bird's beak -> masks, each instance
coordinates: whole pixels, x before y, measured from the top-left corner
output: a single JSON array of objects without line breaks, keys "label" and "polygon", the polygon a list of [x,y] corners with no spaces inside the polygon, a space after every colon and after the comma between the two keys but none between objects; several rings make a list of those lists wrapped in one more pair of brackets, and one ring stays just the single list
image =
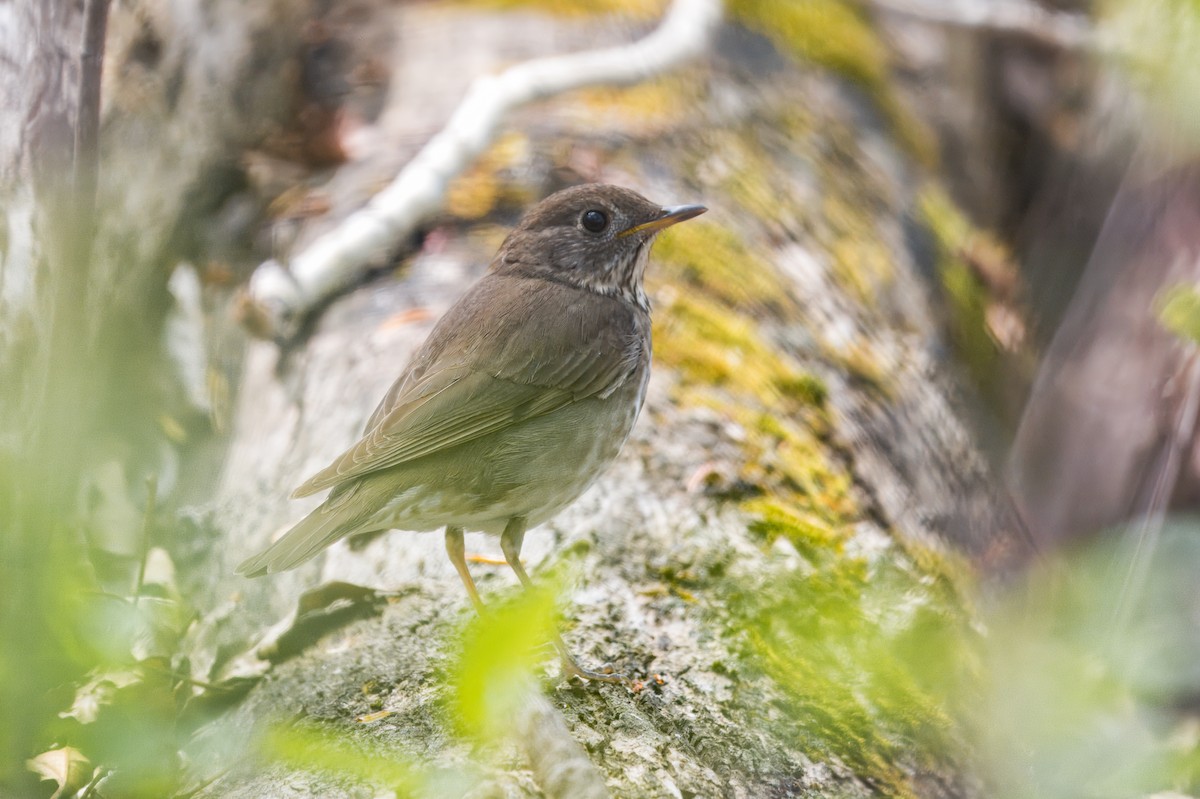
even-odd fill
[{"label": "bird's beak", "polygon": [[650,232],[655,233],[677,223],[691,219],[707,211],[707,207],[700,205],[680,205],[663,208],[660,216],[651,221],[637,225],[621,232],[618,236],[623,237],[640,232]]}]

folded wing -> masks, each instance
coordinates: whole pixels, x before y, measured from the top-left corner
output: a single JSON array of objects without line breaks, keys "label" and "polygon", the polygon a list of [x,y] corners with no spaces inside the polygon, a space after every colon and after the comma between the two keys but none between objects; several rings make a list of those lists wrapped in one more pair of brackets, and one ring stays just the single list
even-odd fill
[{"label": "folded wing", "polygon": [[[497,432],[591,396],[607,396],[625,382],[648,355],[632,327],[592,324],[587,320],[595,314],[571,313],[557,331],[526,324],[520,312],[536,313],[540,301],[535,293],[526,299],[531,307],[500,316],[492,315],[494,322],[486,329],[475,328],[475,347],[447,339],[446,331],[436,329],[404,375],[397,381],[373,415],[363,438],[296,490],[292,496],[305,496],[385,468],[433,454]],[[471,295],[456,310],[469,315],[473,308]],[[464,325],[447,325],[456,314],[448,314],[439,327],[462,330]],[[550,290],[569,290],[551,285]]]}]

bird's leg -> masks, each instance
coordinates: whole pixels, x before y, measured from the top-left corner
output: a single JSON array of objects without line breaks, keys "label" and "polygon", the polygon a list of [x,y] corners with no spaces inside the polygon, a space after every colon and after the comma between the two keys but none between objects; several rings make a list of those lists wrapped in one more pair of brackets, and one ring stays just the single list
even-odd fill
[{"label": "bird's leg", "polygon": [[[501,548],[508,563],[517,575],[523,586],[527,589],[532,588],[532,582],[519,559],[527,521],[524,517],[514,517],[508,522],[501,536]],[[560,656],[564,671],[569,676],[577,676],[582,679],[613,683],[624,683],[627,679],[621,674],[597,672],[581,668],[570,654],[560,635],[556,632],[554,636],[554,644]]]},{"label": "bird's leg", "polygon": [[477,613],[482,614],[483,606],[465,559],[464,532],[463,527],[447,526],[445,533],[446,550],[462,581],[472,601]]}]

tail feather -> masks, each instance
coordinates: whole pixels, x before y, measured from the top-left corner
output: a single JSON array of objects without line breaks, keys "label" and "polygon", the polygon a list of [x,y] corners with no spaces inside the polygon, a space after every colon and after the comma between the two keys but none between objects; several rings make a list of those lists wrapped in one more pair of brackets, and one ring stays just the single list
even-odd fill
[{"label": "tail feather", "polygon": [[291,569],[305,562],[336,541],[361,529],[378,510],[382,508],[395,492],[395,488],[385,480],[368,478],[335,490],[327,500],[261,553],[247,559],[237,566],[236,572],[247,577],[256,577]]}]

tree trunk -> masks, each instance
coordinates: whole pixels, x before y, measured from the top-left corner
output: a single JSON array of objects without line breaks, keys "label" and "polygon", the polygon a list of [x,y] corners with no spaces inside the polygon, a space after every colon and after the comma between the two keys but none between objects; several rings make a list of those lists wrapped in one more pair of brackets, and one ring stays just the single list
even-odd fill
[{"label": "tree trunk", "polygon": [[[249,242],[269,200],[280,203],[298,249],[344,217],[447,119],[471,77],[518,59],[629,41],[636,34],[617,21],[412,3],[315,14],[302,2],[163,4],[148,1],[114,11],[106,80],[101,229],[91,305],[131,383],[153,386],[129,412],[143,421],[207,410],[228,436],[210,447],[192,425],[177,485],[161,480],[184,520],[162,535],[196,619],[170,660],[188,700],[176,732],[188,764],[177,788],[204,796],[365,796],[409,786],[436,795],[583,796],[610,791],[617,796],[977,796],[978,785],[951,714],[956,677],[929,670],[931,645],[971,633],[965,560],[995,568],[1023,546],[968,421],[975,400],[951,361],[940,327],[942,297],[928,275],[963,266],[947,220],[966,225],[939,188],[919,127],[892,95],[872,31],[857,13],[805,19],[804,4],[780,6],[790,25],[772,29],[749,4],[734,3],[708,58],[652,83],[623,90],[578,92],[519,111],[498,143],[453,186],[444,217],[430,221],[417,247],[397,241],[398,262],[325,308],[302,339],[284,346],[241,337],[220,262],[228,260],[235,278],[269,253]],[[558,585],[566,643],[586,665],[608,663],[637,680],[632,686],[568,684],[548,657],[534,669],[538,689],[487,682],[487,695],[518,696],[508,729],[472,737],[464,673],[495,681],[507,650],[479,655],[480,634],[439,535],[401,532],[338,545],[293,572],[248,582],[232,569],[314,504],[286,499],[292,489],[347,446],[435,320],[477,278],[520,211],[556,188],[582,181],[623,183],[664,204],[704,202],[709,215],[662,237],[651,259],[656,364],[644,412],[619,461],[583,498],[527,538],[524,557],[535,577]],[[198,297],[165,327],[176,380],[130,362],[160,350],[170,272],[185,258],[204,276]],[[219,392],[181,400],[176,382],[195,387],[196,363],[178,363],[178,332],[200,324],[203,374],[228,370],[236,397],[226,413]],[[517,584],[506,567],[472,565],[486,602],[502,606]],[[362,82],[321,101],[323,57]],[[123,463],[128,485],[161,455]],[[499,614],[493,624],[514,639],[523,619]],[[496,556],[495,541],[470,535],[467,550]],[[137,434],[160,454],[163,434],[143,424]],[[386,91],[362,77],[382,69],[392,80]]]},{"label": "tree trunk", "polygon": [[[875,110],[879,98],[839,76],[802,69],[789,59],[786,39],[775,43],[731,21],[708,62],[624,95],[594,91],[553,100],[517,115],[504,139],[452,190],[450,212],[398,268],[332,303],[304,341],[289,349],[253,342],[247,351],[217,497],[207,518],[215,543],[198,595],[209,598],[193,640],[196,676],[208,680],[268,675],[238,707],[200,736],[232,744],[195,762],[206,796],[253,796],[282,791],[352,796],[379,776],[347,764],[332,776],[301,776],[285,745],[272,769],[234,758],[270,719],[301,718],[300,728],[387,758],[416,763],[426,791],[464,773],[502,795],[556,795],[539,768],[537,739],[518,733],[483,759],[456,731],[454,670],[470,610],[439,535],[393,532],[366,542],[341,544],[294,572],[246,583],[231,570],[314,504],[286,499],[291,489],[346,447],[434,321],[485,268],[500,234],[475,218],[511,225],[520,209],[562,184],[586,180],[624,183],[663,203],[705,202],[710,214],[659,243],[651,279],[656,322],[656,366],[643,416],[619,463],[571,508],[529,536],[525,556],[535,576],[567,569],[562,596],[569,646],[588,664],[609,663],[639,680],[639,688],[569,685],[550,664],[542,688],[615,796],[892,795],[967,796],[975,784],[932,713],[906,733],[867,687],[865,697],[796,682],[818,678],[823,658],[787,651],[804,645],[862,659],[893,635],[879,609],[889,574],[914,587],[934,573],[953,586],[955,569],[931,553],[952,549],[994,564],[1021,545],[960,410],[964,389],[944,359],[935,294],[923,277],[939,249],[933,223],[908,215],[934,188],[933,179],[894,138],[894,124]],[[505,56],[544,54],[547,42],[621,41],[630,34],[599,24],[412,6],[399,10],[395,75],[427,75],[441,98],[461,96],[470,75],[436,70],[443,56],[429,32],[448,25],[468,42],[481,70]],[[857,567],[864,570],[841,610],[867,618],[865,630],[802,633],[811,609],[788,607],[783,596],[830,601],[815,584]],[[284,621],[307,647],[266,645],[224,662],[220,657],[292,611],[303,589],[330,585],[308,604],[333,608]],[[450,104],[431,109],[398,91],[385,116],[431,132],[449,117]],[[473,566],[490,602],[517,585],[506,567]],[[920,592],[913,623],[954,604],[952,589]],[[471,534],[468,550],[498,557],[496,542]],[[389,598],[344,592],[339,583],[367,586]],[[340,611],[346,624],[329,633],[323,625]],[[906,700],[928,709],[929,695]],[[873,720],[860,728],[844,714]]]}]

